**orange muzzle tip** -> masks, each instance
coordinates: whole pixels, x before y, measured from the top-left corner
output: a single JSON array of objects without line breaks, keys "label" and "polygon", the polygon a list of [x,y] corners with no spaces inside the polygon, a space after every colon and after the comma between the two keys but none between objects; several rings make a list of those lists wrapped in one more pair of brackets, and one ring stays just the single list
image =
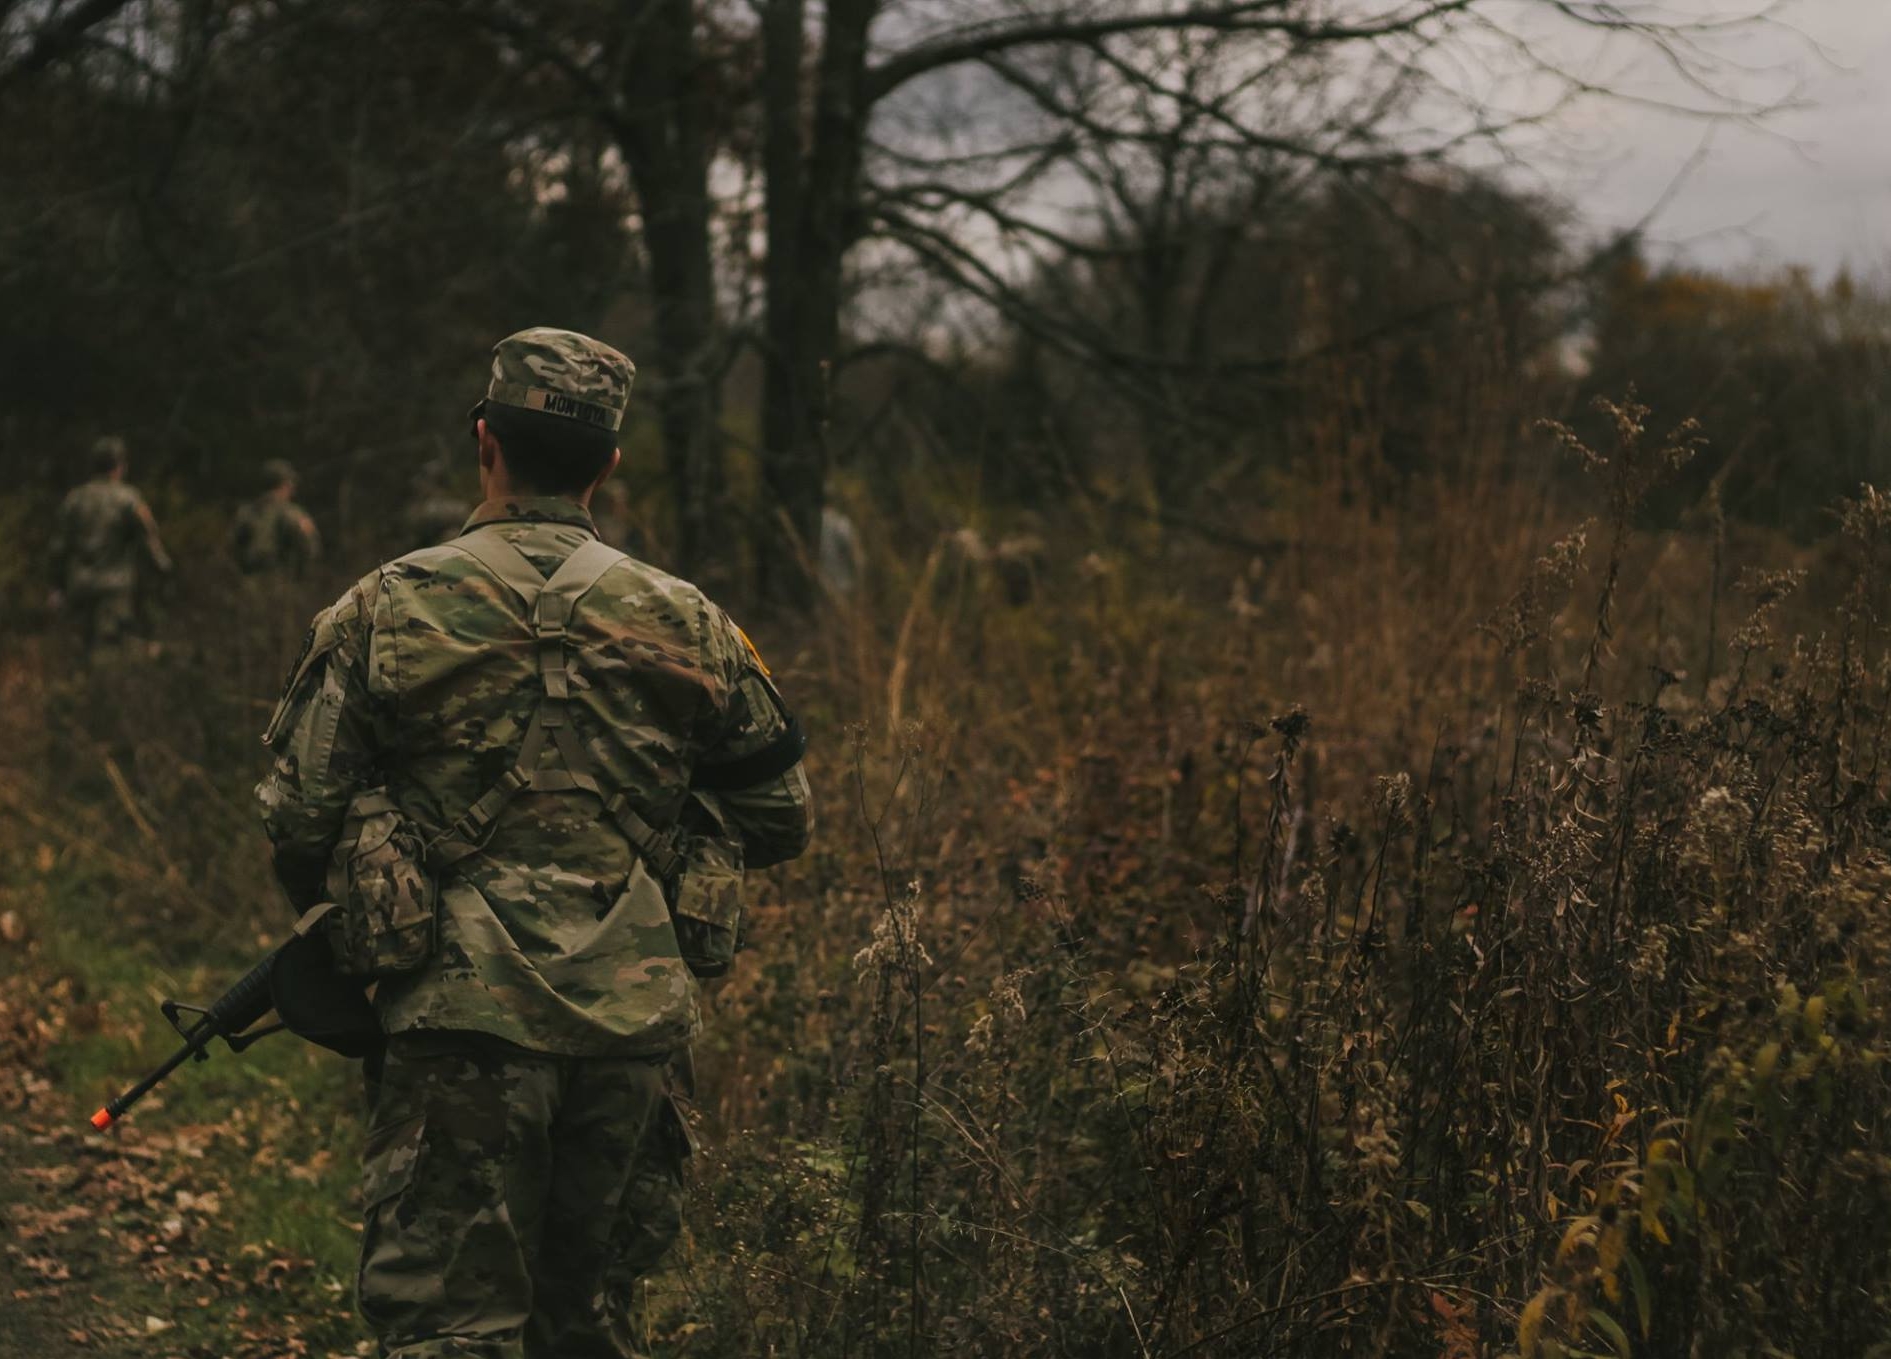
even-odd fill
[{"label": "orange muzzle tip", "polygon": [[106,1109],[102,1108],[91,1116],[90,1123],[95,1129],[103,1131],[111,1126],[115,1121],[113,1115]]}]

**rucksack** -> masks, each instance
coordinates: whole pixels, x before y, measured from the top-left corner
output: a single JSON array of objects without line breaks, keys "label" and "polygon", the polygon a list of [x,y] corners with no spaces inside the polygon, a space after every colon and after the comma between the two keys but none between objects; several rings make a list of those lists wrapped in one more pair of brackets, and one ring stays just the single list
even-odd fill
[{"label": "rucksack", "polygon": [[[480,850],[505,809],[522,792],[590,792],[661,885],[676,926],[680,955],[696,976],[711,977],[727,972],[737,945],[742,907],[740,842],[694,835],[679,845],[675,836],[652,826],[634,809],[624,791],[605,788],[569,719],[568,629],[577,603],[625,555],[593,538],[582,544],[547,578],[504,536],[488,526],[462,536],[449,544],[471,556],[521,600],[534,637],[542,694],[511,767],[444,830],[429,834],[402,813],[385,788],[370,789],[352,802],[330,867],[330,889],[341,908],[322,922],[339,969],[356,977],[383,977],[419,968],[438,946],[438,879]],[[549,747],[556,763],[543,763]]]}]

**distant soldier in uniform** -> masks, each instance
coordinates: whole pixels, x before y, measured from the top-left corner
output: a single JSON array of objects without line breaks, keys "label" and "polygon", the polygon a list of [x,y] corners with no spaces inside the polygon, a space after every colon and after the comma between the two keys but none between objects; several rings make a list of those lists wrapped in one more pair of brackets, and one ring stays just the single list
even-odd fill
[{"label": "distant soldier in uniform", "polygon": [[817,559],[820,579],[835,598],[844,601],[852,598],[859,586],[864,572],[864,559],[857,531],[851,517],[837,506],[829,504],[822,509]]},{"label": "distant soldier in uniform", "polygon": [[226,649],[226,662],[245,690],[271,691],[300,634],[298,614],[307,604],[296,587],[321,554],[321,539],[313,519],[294,499],[298,481],[293,466],[284,459],[269,459],[261,465],[260,493],[240,507],[231,523],[230,550],[246,584],[241,596],[247,627],[232,630]]},{"label": "distant soldier in uniform", "polygon": [[1049,562],[1048,548],[1040,532],[1038,518],[1027,510],[1015,532],[1000,541],[992,551],[990,561],[1008,605],[1022,607],[1033,602]]},{"label": "distant soldier in uniform", "polygon": [[140,579],[148,570],[167,576],[173,567],[163,545],[154,516],[138,491],[125,482],[129,456],[124,439],[105,435],[93,446],[92,478],[68,493],[59,510],[52,547],[52,567],[56,584],[49,602],[54,609],[70,609],[89,653],[122,640],[133,630]]},{"label": "distant soldier in uniform", "polygon": [[333,899],[331,861],[389,841],[362,829],[365,818],[396,816],[418,842],[437,893],[437,938],[417,966],[382,977],[374,999],[387,1039],[366,1142],[360,1308],[389,1357],[618,1356],[630,1353],[614,1302],[623,1258],[675,1234],[662,1215],[686,1144],[668,1094],[669,1066],[701,1024],[695,977],[728,934],[725,897],[697,886],[696,850],[715,849],[734,873],[799,855],[812,828],[800,734],[747,638],[702,592],[600,543],[587,506],[619,459],[616,441],[634,370],[623,354],[575,332],[534,328],[497,344],[488,394],[472,414],[484,499],[452,542],[412,552],[371,572],[318,618],[265,737],[277,759],[258,792],[280,882],[299,910]]},{"label": "distant soldier in uniform", "polygon": [[448,460],[442,457],[429,462],[422,468],[404,517],[406,534],[409,541],[418,545],[436,545],[458,536],[473,506],[465,500],[452,494],[448,488],[451,470]]},{"label": "distant soldier in uniform", "polygon": [[314,521],[294,499],[298,481],[293,466],[283,459],[270,459],[263,464],[264,492],[238,509],[232,528],[231,545],[238,568],[247,575],[299,576],[320,556],[321,540]]},{"label": "distant soldier in uniform", "polygon": [[646,535],[636,520],[628,493],[619,483],[612,481],[602,487],[593,508],[597,530],[602,541],[633,556],[646,557],[649,553]]}]

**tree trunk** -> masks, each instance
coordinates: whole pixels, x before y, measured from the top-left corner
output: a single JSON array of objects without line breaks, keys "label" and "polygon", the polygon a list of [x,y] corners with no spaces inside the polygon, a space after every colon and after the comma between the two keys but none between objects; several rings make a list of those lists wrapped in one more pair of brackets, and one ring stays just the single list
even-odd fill
[{"label": "tree trunk", "polygon": [[699,75],[692,0],[646,0],[626,6],[627,20],[638,31],[623,68],[621,109],[612,128],[628,167],[641,210],[658,351],[649,361],[657,379],[655,397],[666,462],[675,500],[678,538],[676,569],[724,585],[737,577],[741,566],[725,528],[725,483],[720,415],[719,331],[715,301],[705,81]]},{"label": "tree trunk", "polygon": [[803,606],[814,597],[810,567],[817,551],[827,469],[827,378],[839,344],[845,254],[860,233],[859,179],[869,106],[866,95],[867,37],[878,0],[834,0],[828,6],[811,132],[804,150],[800,124],[803,0],[773,0],[765,16],[764,51],[769,124],[765,149],[770,250],[767,260],[763,411],[763,475],[771,516],[763,531],[762,584],[768,597]]},{"label": "tree trunk", "polygon": [[726,584],[740,576],[740,562],[724,529],[725,489],[719,394],[712,354],[717,341],[706,220],[698,224],[685,212],[683,221],[656,226],[647,220],[645,236],[652,276],[657,353],[652,364],[661,380],[655,398],[667,470],[675,499],[678,571]]},{"label": "tree trunk", "polygon": [[818,507],[811,526],[803,503],[798,503],[793,469],[804,430],[818,427],[819,420],[806,409],[815,392],[792,366],[803,345],[800,318],[805,305],[801,272],[806,181],[803,93],[805,0],[770,0],[762,14],[764,122],[763,168],[765,188],[767,251],[764,267],[764,374],[761,417],[762,457],[766,517],[759,523],[761,583],[764,597],[773,602],[805,604],[813,596],[795,541],[800,537],[807,552],[817,551],[818,543],[804,535],[818,532]]}]

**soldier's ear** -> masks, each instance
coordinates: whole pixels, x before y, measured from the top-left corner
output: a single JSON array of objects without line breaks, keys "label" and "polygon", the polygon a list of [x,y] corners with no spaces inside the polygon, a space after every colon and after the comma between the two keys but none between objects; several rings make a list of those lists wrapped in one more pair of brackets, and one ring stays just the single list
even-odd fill
[{"label": "soldier's ear", "polygon": [[475,424],[479,461],[482,472],[490,473],[499,460],[501,449],[496,437],[492,434],[486,421],[482,417]]}]

